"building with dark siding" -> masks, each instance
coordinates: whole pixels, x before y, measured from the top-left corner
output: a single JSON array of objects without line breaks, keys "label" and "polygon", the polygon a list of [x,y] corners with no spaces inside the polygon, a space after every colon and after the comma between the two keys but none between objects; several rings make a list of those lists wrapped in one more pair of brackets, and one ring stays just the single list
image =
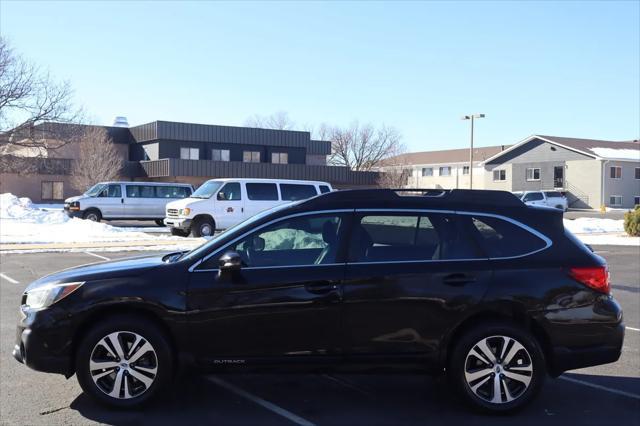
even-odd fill
[{"label": "building with dark siding", "polygon": [[[346,167],[327,166],[327,157],[331,152],[331,142],[311,139],[309,132],[159,121],[149,123],[132,127],[105,127],[125,162],[121,179],[191,183],[198,186],[207,179],[227,177],[297,179],[327,181],[337,188],[364,187],[377,186],[379,173],[353,171]],[[52,151],[49,156],[51,161],[58,160],[66,167],[55,169],[55,174],[47,174],[47,170],[24,176],[8,171],[1,171],[0,192],[10,192],[20,196],[26,196],[37,202],[55,202],[78,193],[69,183],[72,164],[79,154],[78,144],[71,144],[58,151]]]}]

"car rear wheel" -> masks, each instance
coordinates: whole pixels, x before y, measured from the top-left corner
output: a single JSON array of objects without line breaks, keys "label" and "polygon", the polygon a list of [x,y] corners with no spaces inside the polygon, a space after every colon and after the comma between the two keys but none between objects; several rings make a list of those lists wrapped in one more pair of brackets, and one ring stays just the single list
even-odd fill
[{"label": "car rear wheel", "polygon": [[451,355],[448,371],[449,378],[456,391],[474,408],[489,412],[507,412],[522,408],[536,395],[543,383],[546,375],[544,356],[538,342],[526,331],[510,324],[486,323],[464,334],[458,341]]},{"label": "car rear wheel", "polygon": [[86,211],[83,215],[83,219],[92,221],[96,222],[100,222],[102,218],[100,211],[95,209],[91,209]]},{"label": "car rear wheel", "polygon": [[191,228],[191,232],[194,237],[205,237],[212,236],[215,231],[215,225],[212,219],[204,217],[195,219],[193,224]]},{"label": "car rear wheel", "polygon": [[126,315],[126,316],[112,317],[90,330],[80,344],[77,352],[76,363],[76,374],[83,391],[97,401],[112,407],[125,408],[138,406],[149,401],[166,387],[171,380],[173,367],[172,355],[169,343],[163,333],[151,322],[145,319]]}]

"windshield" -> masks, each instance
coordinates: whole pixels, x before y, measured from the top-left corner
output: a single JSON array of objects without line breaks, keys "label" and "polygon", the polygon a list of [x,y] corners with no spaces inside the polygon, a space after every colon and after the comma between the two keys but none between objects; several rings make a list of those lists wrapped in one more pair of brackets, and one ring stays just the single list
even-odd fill
[{"label": "windshield", "polygon": [[301,200],[301,201],[279,205],[263,211],[241,222],[219,234],[200,246],[185,254],[181,259],[195,259],[207,252],[209,248],[218,243],[218,242],[232,233],[238,233],[246,228],[250,228],[252,224],[271,214],[289,207],[291,207],[301,203],[306,200]]},{"label": "windshield", "polygon": [[93,186],[83,194],[91,197],[94,197],[98,195],[106,186],[106,184],[102,183],[98,183]]},{"label": "windshield", "polygon": [[198,198],[207,199],[211,197],[219,189],[223,182],[215,181],[207,181],[199,187],[191,196],[191,198]]}]

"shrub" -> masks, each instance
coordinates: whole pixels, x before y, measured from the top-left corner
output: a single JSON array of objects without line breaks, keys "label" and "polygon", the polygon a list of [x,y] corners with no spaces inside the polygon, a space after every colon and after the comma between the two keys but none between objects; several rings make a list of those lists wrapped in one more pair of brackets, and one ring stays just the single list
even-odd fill
[{"label": "shrub", "polygon": [[624,228],[627,234],[631,236],[640,236],[640,205],[636,205],[634,210],[629,212],[625,213],[624,218]]}]

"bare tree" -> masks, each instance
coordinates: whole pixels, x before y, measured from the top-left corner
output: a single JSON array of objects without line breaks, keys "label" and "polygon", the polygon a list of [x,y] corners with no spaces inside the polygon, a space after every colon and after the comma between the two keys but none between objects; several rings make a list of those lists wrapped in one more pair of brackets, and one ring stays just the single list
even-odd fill
[{"label": "bare tree", "polygon": [[81,191],[84,191],[96,183],[103,181],[115,180],[119,177],[123,164],[122,156],[118,152],[113,142],[104,128],[91,126],[86,128],[84,136],[80,142],[79,157],[74,163],[72,171],[71,182],[72,186]]},{"label": "bare tree", "polygon": [[245,121],[244,125],[248,127],[281,130],[292,130],[295,126],[295,122],[291,120],[287,112],[283,111],[279,111],[267,116],[263,116],[256,114],[246,120]]},{"label": "bare tree", "polygon": [[378,185],[383,188],[392,188],[397,189],[409,187],[409,180],[412,174],[412,166],[403,160],[403,156],[395,156],[383,160],[377,170],[380,174],[378,180]]},{"label": "bare tree", "polygon": [[0,37],[0,156],[44,157],[48,151],[56,149],[66,144],[77,140],[77,126],[62,126],[56,123],[79,123],[81,118],[81,112],[73,107],[71,100],[72,92],[68,82],[55,82],[49,74],[16,54],[2,37]]},{"label": "bare tree", "polygon": [[329,159],[329,164],[349,167],[353,170],[360,171],[370,171],[379,166],[384,159],[401,154],[405,149],[401,141],[401,135],[397,130],[391,127],[383,126],[376,130],[372,124],[360,125],[356,122],[345,128],[334,127],[330,133],[330,139],[332,143],[332,153]]}]

